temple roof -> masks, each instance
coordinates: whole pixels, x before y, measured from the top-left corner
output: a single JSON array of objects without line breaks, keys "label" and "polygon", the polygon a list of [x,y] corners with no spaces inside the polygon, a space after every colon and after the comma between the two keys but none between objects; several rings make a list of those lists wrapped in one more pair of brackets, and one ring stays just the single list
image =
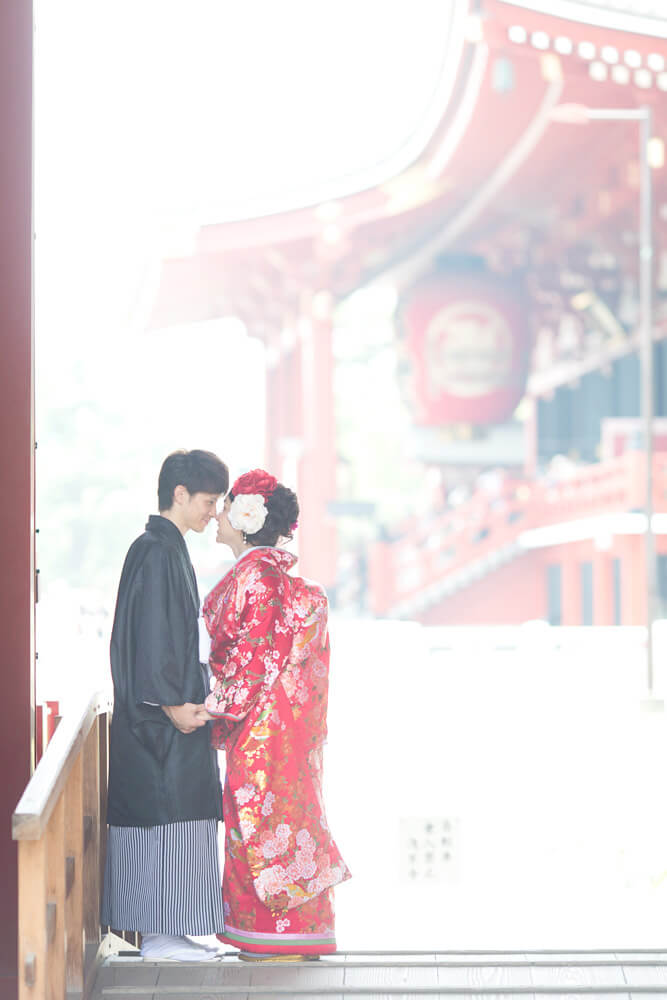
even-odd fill
[{"label": "temple roof", "polygon": [[[614,23],[646,28],[650,19],[653,34],[583,22],[588,8],[589,21],[600,20],[601,3],[568,3],[571,18],[556,17],[535,9],[545,5],[485,0],[481,16],[469,14],[455,23],[448,39],[452,85],[441,90],[444,99],[436,125],[412,162],[394,176],[347,196],[268,216],[200,227],[186,253],[164,259],[148,325],[154,327],[237,314],[253,334],[270,338],[318,291],[327,290],[337,302],[368,282],[390,280],[400,291],[446,256],[480,255],[493,272],[526,274],[536,328],[560,315],[578,290],[593,290],[615,309],[623,286],[636,272],[638,199],[638,128],[635,122],[592,122],[583,126],[554,120],[554,110],[564,105],[604,108],[652,107],[656,137],[667,133],[667,43],[667,17],[655,14],[610,17]],[[667,177],[663,169],[654,171],[657,249],[667,217]]]}]

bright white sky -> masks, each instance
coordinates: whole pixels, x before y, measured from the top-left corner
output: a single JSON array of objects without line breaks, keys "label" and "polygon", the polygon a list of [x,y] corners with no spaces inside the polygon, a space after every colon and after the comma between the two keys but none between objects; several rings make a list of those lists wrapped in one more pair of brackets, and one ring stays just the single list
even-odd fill
[{"label": "bright white sky", "polygon": [[37,0],[37,122],[42,154],[48,151],[53,181],[70,192],[74,175],[87,195],[139,200],[145,213],[176,217],[193,215],[206,222],[273,211],[289,202],[306,203],[332,180],[338,194],[358,185],[354,175],[372,170],[397,154],[421,122],[434,97],[442,69],[451,4],[435,0],[233,0],[55,0]]},{"label": "bright white sky", "polygon": [[122,326],[141,292],[149,286],[159,260],[170,248],[182,249],[200,224],[266,213],[347,193],[381,171],[386,178],[435,104],[452,6],[466,0],[279,0],[41,0],[36,0],[35,126],[36,305],[38,337],[51,327],[69,338],[90,337],[91,317],[97,329]]},{"label": "bright white sky", "polygon": [[[435,0],[179,0],[36,0],[35,85],[35,170],[37,393],[39,431],[44,436],[59,407],[78,406],[83,367],[84,397],[93,392],[99,405],[130,429],[134,451],[142,456],[146,481],[126,483],[119,467],[119,491],[141,520],[154,501],[154,477],[165,452],[175,447],[211,447],[228,460],[233,476],[263,460],[264,382],[262,353],[233,319],[147,334],[135,305],[152,285],[162,254],[184,243],[199,225],[315,202],[355,190],[373,174],[376,182],[400,169],[396,162],[437,100],[452,4]],[[46,438],[38,472],[42,488],[50,483]],[[237,416],[242,413],[243,434],[238,433]]]}]

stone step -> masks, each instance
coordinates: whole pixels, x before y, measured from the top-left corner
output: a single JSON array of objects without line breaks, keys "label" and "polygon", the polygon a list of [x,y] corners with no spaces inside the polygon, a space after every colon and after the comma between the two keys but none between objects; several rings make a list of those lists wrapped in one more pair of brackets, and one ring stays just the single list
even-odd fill
[{"label": "stone step", "polygon": [[317,962],[252,964],[239,961],[234,952],[218,962],[194,963],[148,962],[128,955],[114,956],[100,968],[91,1000],[129,1000],[133,998],[211,1000],[216,998],[329,997],[398,997],[425,996],[498,998],[515,997],[617,997],[630,998],[646,996],[667,998],[667,950],[599,951],[549,951],[537,952],[504,951],[394,952],[360,951],[336,953]]}]

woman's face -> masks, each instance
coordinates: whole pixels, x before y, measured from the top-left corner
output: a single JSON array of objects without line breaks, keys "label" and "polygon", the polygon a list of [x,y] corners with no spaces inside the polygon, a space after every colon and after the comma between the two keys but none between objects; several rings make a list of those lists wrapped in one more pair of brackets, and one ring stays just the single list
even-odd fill
[{"label": "woman's face", "polygon": [[242,538],[242,532],[238,531],[232,527],[229,521],[229,510],[231,506],[231,501],[228,496],[224,502],[223,507],[217,515],[217,521],[218,525],[216,537],[216,542],[226,544],[230,544]]}]

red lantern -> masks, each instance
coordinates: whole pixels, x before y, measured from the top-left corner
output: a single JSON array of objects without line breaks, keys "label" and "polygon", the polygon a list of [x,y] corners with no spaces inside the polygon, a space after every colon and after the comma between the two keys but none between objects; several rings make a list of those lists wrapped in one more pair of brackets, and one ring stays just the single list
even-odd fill
[{"label": "red lantern", "polygon": [[427,425],[455,423],[492,424],[508,419],[523,395],[529,363],[530,348],[525,302],[520,287],[515,281],[482,272],[437,274],[418,283],[404,297],[399,309],[409,374],[410,390],[417,423]]}]

